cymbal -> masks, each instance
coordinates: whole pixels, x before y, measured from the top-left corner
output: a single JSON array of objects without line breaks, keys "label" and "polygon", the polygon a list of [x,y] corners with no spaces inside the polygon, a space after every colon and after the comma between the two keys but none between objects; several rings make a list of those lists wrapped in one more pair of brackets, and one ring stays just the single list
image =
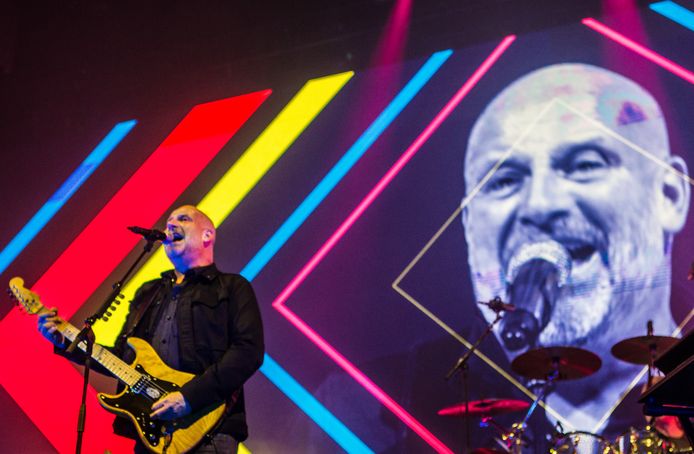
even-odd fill
[{"label": "cymbal", "polygon": [[532,349],[518,356],[512,361],[511,368],[518,374],[530,379],[547,379],[557,367],[558,375],[554,380],[566,380],[586,377],[597,371],[601,366],[602,361],[597,355],[587,350],[575,347],[564,347],[559,346]]},{"label": "cymbal", "polygon": [[[468,413],[473,416],[490,416],[526,410],[531,405],[525,401],[510,399],[489,398],[480,400],[472,401],[468,402]],[[444,408],[438,411],[437,414],[443,416],[465,416],[465,401],[452,406]]]},{"label": "cymbal", "polygon": [[645,365],[649,364],[651,357],[651,347],[653,350],[653,354],[657,356],[668,349],[680,340],[677,338],[666,336],[641,336],[623,340],[612,346],[611,351],[612,355],[618,359],[634,364],[641,365]]}]

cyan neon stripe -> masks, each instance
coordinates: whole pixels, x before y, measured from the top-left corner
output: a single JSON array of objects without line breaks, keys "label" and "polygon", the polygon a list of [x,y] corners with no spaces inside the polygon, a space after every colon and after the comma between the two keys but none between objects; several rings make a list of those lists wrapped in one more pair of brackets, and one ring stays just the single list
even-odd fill
[{"label": "cyan neon stripe", "polygon": [[130,120],[117,124],[58,189],[51,197],[37,212],[0,253],[0,274],[4,271],[52,218],[83,183],[131,130],[138,121]]},{"label": "cyan neon stripe", "polygon": [[685,8],[680,5],[668,0],[654,3],[649,5],[649,8],[656,12],[693,31],[694,31],[694,12]]},{"label": "cyan neon stripe", "polygon": [[257,275],[323,200],[401,112],[448,58],[452,55],[452,50],[444,50],[433,54],[415,75],[349,149],[321,181],[295,210],[244,268],[240,273],[249,280],[253,280]]},{"label": "cyan neon stripe", "polygon": [[[248,263],[241,272],[248,280],[253,280],[257,275],[307,218],[392,122],[451,55],[453,51],[447,50],[433,54],[401,91],[365,131],[269,240]],[[269,356],[265,354],[265,361],[260,371],[285,394],[320,427],[347,452],[373,452],[369,448]]]},{"label": "cyan neon stripe", "polygon": [[303,411],[308,415],[335,441],[348,453],[374,453],[339,420],[331,413],[311,394],[302,387],[299,383],[266,353],[261,370],[266,377],[286,395]]}]

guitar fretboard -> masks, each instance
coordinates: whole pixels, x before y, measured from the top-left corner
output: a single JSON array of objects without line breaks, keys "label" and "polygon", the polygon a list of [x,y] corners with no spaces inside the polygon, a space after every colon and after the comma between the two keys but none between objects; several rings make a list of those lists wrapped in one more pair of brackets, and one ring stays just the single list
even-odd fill
[{"label": "guitar fretboard", "polygon": [[[101,345],[94,344],[91,357],[121,381],[132,388],[143,376],[143,375]],[[41,315],[46,314],[50,311],[42,304],[37,294],[25,288],[23,279],[16,277],[10,280],[9,285],[10,290],[20,305],[27,313],[35,315]],[[58,326],[58,330],[70,344],[79,334],[80,330],[65,320]],[[86,352],[87,346],[84,340],[77,345],[79,349]]]},{"label": "guitar fretboard", "polygon": [[[106,348],[98,344],[94,344],[91,357],[111,373],[117,378],[126,384],[131,387],[143,376],[137,371]],[[80,331],[74,326],[66,322],[58,328],[68,342],[72,342],[78,335]],[[84,340],[77,345],[79,349],[86,352],[86,342]]]}]

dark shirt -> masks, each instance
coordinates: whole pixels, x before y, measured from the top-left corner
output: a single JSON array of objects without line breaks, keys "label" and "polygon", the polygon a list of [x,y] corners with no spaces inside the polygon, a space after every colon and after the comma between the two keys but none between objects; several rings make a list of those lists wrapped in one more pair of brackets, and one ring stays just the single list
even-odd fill
[{"label": "dark shirt", "polygon": [[[194,413],[203,409],[227,402],[227,412],[217,432],[229,434],[239,441],[245,440],[248,434],[245,415],[245,405],[242,385],[262,364],[264,351],[263,330],[260,313],[255,295],[249,282],[238,274],[222,273],[213,265],[191,269],[187,272],[182,285],[175,285],[175,274],[171,271],[163,273],[161,278],[143,284],[133,298],[128,316],[113,351],[130,363],[134,358],[134,353],[126,345],[126,338],[134,336],[150,342],[167,364],[178,370],[197,375],[181,387],[181,391]],[[117,417],[113,427],[116,433],[135,438],[130,422]]]},{"label": "dark shirt", "polygon": [[175,316],[180,293],[183,286],[178,285],[174,285],[172,291],[166,296],[158,307],[156,317],[158,320],[151,343],[152,346],[159,355],[163,362],[173,369],[180,369],[178,341],[178,331]]}]

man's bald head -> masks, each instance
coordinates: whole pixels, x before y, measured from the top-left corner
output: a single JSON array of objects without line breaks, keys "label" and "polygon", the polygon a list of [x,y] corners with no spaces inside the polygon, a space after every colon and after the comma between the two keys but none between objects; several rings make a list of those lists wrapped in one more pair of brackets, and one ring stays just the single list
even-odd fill
[{"label": "man's bald head", "polygon": [[177,212],[181,210],[185,210],[193,214],[195,221],[199,223],[199,226],[205,229],[210,230],[213,234],[213,238],[216,237],[216,229],[213,222],[209,216],[205,213],[200,210],[194,205],[184,205],[173,211]]},{"label": "man's bald head", "polygon": [[165,243],[165,252],[174,265],[177,271],[183,273],[189,268],[208,265],[214,262],[214,246],[216,238],[216,230],[212,221],[206,214],[193,205],[184,205],[172,211],[167,221],[166,228],[167,234],[172,240]]}]

